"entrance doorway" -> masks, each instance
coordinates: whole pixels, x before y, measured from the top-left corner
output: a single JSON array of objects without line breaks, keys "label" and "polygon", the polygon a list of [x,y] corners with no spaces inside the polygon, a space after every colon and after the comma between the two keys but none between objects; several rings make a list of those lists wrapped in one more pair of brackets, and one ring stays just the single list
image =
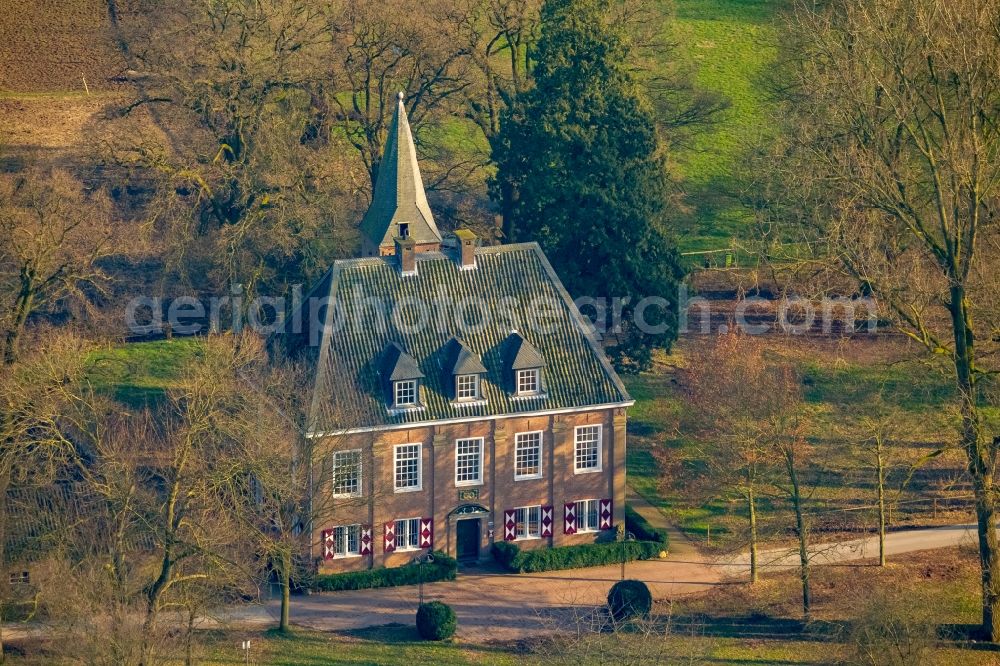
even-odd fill
[{"label": "entrance doorway", "polygon": [[477,518],[459,520],[456,525],[456,556],[458,560],[463,561],[477,560],[479,557],[479,551],[481,532],[481,520]]}]

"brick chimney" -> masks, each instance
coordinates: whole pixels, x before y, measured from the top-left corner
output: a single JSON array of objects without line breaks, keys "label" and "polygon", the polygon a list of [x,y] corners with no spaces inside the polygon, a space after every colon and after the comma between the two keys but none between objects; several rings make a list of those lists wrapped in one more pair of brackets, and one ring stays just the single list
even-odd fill
[{"label": "brick chimney", "polygon": [[402,275],[417,275],[415,241],[411,238],[403,238],[397,237],[395,240],[395,253],[398,263],[399,269]]},{"label": "brick chimney", "polygon": [[477,243],[477,237],[471,230],[465,229],[459,229],[453,233],[458,241],[458,251],[457,258],[459,265],[462,270],[470,270],[476,268],[475,250]]}]

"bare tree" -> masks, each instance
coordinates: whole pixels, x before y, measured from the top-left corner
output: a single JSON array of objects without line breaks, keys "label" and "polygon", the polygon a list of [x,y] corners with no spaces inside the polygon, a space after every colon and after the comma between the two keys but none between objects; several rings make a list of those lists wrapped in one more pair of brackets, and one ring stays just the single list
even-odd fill
[{"label": "bare tree", "polygon": [[360,156],[373,189],[382,155],[387,128],[395,108],[397,94],[403,91],[410,124],[419,139],[424,125],[439,124],[456,110],[460,93],[469,86],[467,51],[457,37],[459,28],[472,21],[463,4],[446,0],[404,1],[377,0],[370,2],[342,2],[335,5],[329,15],[327,25],[333,62],[329,80],[314,98],[337,125]]},{"label": "bare tree", "polygon": [[949,358],[961,424],[958,444],[964,451],[975,494],[982,583],[982,624],[990,640],[1000,640],[1000,551],[995,528],[997,509],[995,470],[999,439],[990,432],[981,410],[990,402],[1000,319],[1000,287],[993,268],[1000,254],[1000,220],[995,213],[1000,203],[1000,128],[995,121],[1000,102],[1000,32],[996,29],[1000,6],[996,0],[863,0],[859,2],[797,3],[787,25],[790,49],[783,114],[790,127],[778,143],[769,173],[777,185],[764,205],[766,212],[801,221],[798,238],[815,251],[811,265],[850,277],[862,292],[874,294],[900,329],[932,354]]},{"label": "bare tree", "polygon": [[784,433],[778,430],[782,411],[788,406],[773,389],[778,378],[768,360],[763,341],[733,331],[695,350],[683,375],[690,425],[700,444],[702,460],[708,462],[710,482],[715,492],[735,493],[745,505],[748,524],[751,583],[757,582],[759,574],[758,551],[759,540],[758,505],[762,494],[769,492],[778,470],[771,446]]},{"label": "bare tree", "polygon": [[323,62],[330,41],[324,30],[325,15],[318,5],[302,0],[186,2],[152,3],[133,22],[128,33],[137,61],[142,64],[142,95],[119,111],[126,117],[149,105],[155,105],[166,136],[148,132],[122,139],[116,131],[104,140],[110,159],[156,176],[158,196],[148,209],[156,230],[162,230],[164,255],[175,272],[203,283],[206,273],[224,284],[241,284],[248,294],[312,276],[324,255],[347,251],[351,239],[345,221],[353,218],[354,207],[340,196],[350,189],[350,167],[332,141],[320,143],[305,140],[312,91],[323,74]]},{"label": "bare tree", "polygon": [[[18,509],[11,505],[13,493],[20,491],[31,497],[47,495],[72,456],[63,447],[55,425],[60,415],[73,406],[72,401],[68,401],[64,386],[80,383],[84,372],[85,359],[89,346],[71,334],[62,334],[48,339],[43,347],[30,350],[15,363],[0,367],[0,499],[0,565],[6,573],[10,564],[31,556],[37,546],[28,539],[31,533],[45,536],[44,524],[50,516],[37,505],[29,501]],[[9,582],[5,575],[0,581],[0,613],[11,597]],[[23,548],[8,551],[8,545],[21,542]],[[14,512],[21,514],[21,520],[15,521],[10,518]],[[0,634],[0,658],[3,654],[3,642]]]},{"label": "bare tree", "polygon": [[0,245],[0,326],[2,363],[8,365],[16,361],[22,335],[31,315],[65,299],[73,299],[86,306],[111,278],[100,261],[126,249],[113,221],[109,203],[101,193],[87,194],[80,183],[64,172],[45,173],[39,170],[30,171],[0,179],[0,236],[5,240]]}]

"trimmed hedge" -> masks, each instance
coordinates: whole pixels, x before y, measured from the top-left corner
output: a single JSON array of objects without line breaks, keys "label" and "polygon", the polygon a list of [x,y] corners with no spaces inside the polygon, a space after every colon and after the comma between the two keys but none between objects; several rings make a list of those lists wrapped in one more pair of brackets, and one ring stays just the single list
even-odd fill
[{"label": "trimmed hedge", "polygon": [[666,547],[668,543],[668,537],[666,531],[654,527],[643,517],[639,514],[630,506],[626,505],[625,510],[625,520],[626,530],[634,535],[637,540],[657,542]]},{"label": "trimmed hedge", "polygon": [[319,574],[313,578],[310,588],[317,591],[333,591],[367,589],[424,583],[456,579],[458,561],[437,550],[433,554],[434,561],[429,563],[412,564],[391,568],[379,568],[363,571],[335,574]]},{"label": "trimmed hedge", "polygon": [[[610,542],[538,549],[524,552],[513,542],[495,542],[492,547],[493,556],[500,565],[511,571],[519,573],[529,573],[615,564],[621,562],[623,544],[619,542]],[[662,543],[645,541],[624,542],[626,561],[656,559],[663,548]]]},{"label": "trimmed hedge", "polygon": [[454,636],[457,623],[456,614],[450,606],[439,601],[419,604],[416,616],[416,625],[419,635],[426,640],[440,641]]},{"label": "trimmed hedge", "polygon": [[652,607],[652,597],[647,585],[642,581],[631,579],[616,582],[610,591],[607,600],[610,613],[617,622],[637,617],[647,617]]}]

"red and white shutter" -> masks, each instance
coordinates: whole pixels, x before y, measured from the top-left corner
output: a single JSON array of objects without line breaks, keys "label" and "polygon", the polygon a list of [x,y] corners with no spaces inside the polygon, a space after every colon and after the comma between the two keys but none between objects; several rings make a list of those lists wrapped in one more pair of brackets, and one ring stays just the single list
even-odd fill
[{"label": "red and white shutter", "polygon": [[396,546],[395,521],[391,521],[384,524],[384,552],[389,553],[394,552]]},{"label": "red and white shutter", "polygon": [[361,555],[368,555],[372,554],[372,527],[369,525],[363,525],[361,528],[360,551],[359,551]]},{"label": "red and white shutter", "polygon": [[516,515],[514,510],[505,510],[504,515],[504,541],[512,541],[516,539]]},{"label": "red and white shutter", "polygon": [[554,507],[550,506],[541,506],[541,537],[549,537],[553,536],[554,512]]},{"label": "red and white shutter", "polygon": [[567,502],[564,506],[564,534],[571,535],[576,534],[577,530],[576,502]]},{"label": "red and white shutter", "polygon": [[613,528],[613,499],[601,499],[599,507],[599,530],[608,530]]},{"label": "red and white shutter", "polygon": [[419,548],[432,548],[433,544],[433,518],[428,517],[420,519]]},{"label": "red and white shutter", "polygon": [[330,560],[334,558],[336,550],[335,543],[334,530],[332,529],[321,531],[323,550],[323,556],[324,560]]}]

